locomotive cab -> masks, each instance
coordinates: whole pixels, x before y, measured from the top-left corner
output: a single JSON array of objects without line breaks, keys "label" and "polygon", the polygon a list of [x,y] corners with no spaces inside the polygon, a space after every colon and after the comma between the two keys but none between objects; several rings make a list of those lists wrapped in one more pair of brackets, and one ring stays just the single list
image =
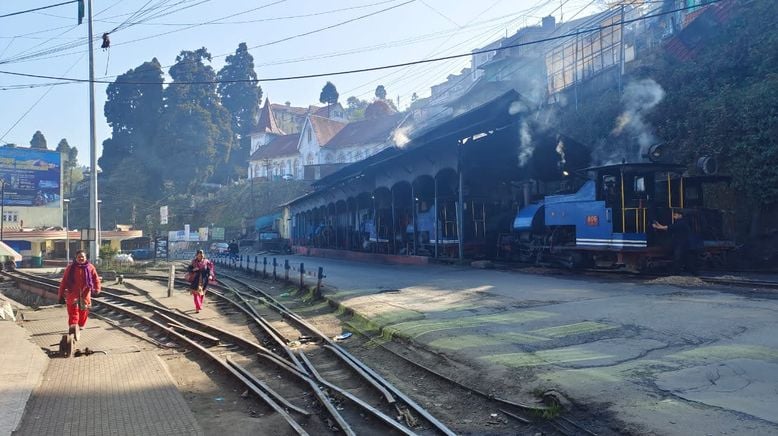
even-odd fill
[{"label": "locomotive cab", "polygon": [[587,168],[581,171],[587,180],[576,193],[564,195],[551,195],[520,210],[514,222],[514,231],[518,233],[522,259],[561,264],[569,267],[590,266],[636,270],[651,269],[668,262],[670,251],[667,232],[657,232],[651,225],[655,221],[670,225],[673,210],[682,209],[690,216],[694,234],[699,236],[701,246],[723,248],[728,244],[722,242],[722,223],[720,211],[704,208],[703,184],[724,178],[698,177],[683,177],[683,165],[655,163],[626,163]]}]

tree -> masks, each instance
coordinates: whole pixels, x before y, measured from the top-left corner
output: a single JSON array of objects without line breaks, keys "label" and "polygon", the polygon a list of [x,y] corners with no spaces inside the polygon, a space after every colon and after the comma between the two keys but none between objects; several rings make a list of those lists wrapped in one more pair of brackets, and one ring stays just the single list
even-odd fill
[{"label": "tree", "polygon": [[364,118],[364,114],[365,110],[369,104],[369,102],[358,98],[353,96],[347,98],[347,104],[346,113],[348,118],[352,120],[356,120]]},{"label": "tree", "polygon": [[[165,145],[153,149],[153,169],[156,187],[173,186],[175,192],[184,194],[193,192],[196,187],[209,180],[217,167],[224,169],[226,160],[229,156],[233,141],[230,114],[220,103],[215,84],[216,75],[212,67],[204,63],[211,60],[211,55],[204,47],[194,51],[182,51],[176,58],[176,63],[168,70],[173,81],[164,91],[164,105],[160,119],[159,136],[159,143]],[[195,84],[175,84],[178,82],[198,82]]]},{"label": "tree", "polygon": [[376,98],[380,99],[381,100],[385,100],[386,98],[387,93],[385,88],[384,85],[379,85],[376,87],[375,94]]},{"label": "tree", "polygon": [[56,149],[61,154],[61,158],[63,173],[63,189],[64,193],[67,197],[71,196],[74,185],[83,178],[83,175],[78,168],[77,155],[78,157],[78,148],[69,146],[66,138],[62,138],[59,142]]},{"label": "tree", "polygon": [[107,176],[120,168],[119,164],[123,159],[136,153],[147,156],[155,144],[158,122],[162,105],[162,91],[163,75],[160,63],[155,58],[117,77],[114,83],[109,84],[106,91],[107,97],[103,112],[111,129],[111,137],[103,142],[103,151],[98,163]]},{"label": "tree", "polygon": [[44,136],[40,130],[37,130],[34,134],[30,142],[31,148],[36,149],[40,149],[47,150],[47,142]]},{"label": "tree", "polygon": [[70,149],[70,147],[66,139],[67,138],[62,138],[59,142],[57,146],[56,151],[57,151],[63,154],[67,154]]},{"label": "tree", "polygon": [[327,81],[321,91],[319,101],[328,105],[328,117],[329,113],[330,106],[338,102],[339,95],[336,88],[334,84],[329,81]]},{"label": "tree", "polygon": [[752,214],[749,233],[753,238],[760,230],[761,213],[778,204],[778,169],[773,163],[778,157],[778,92],[776,88],[778,84],[778,60],[774,48],[778,42],[778,32],[771,24],[771,17],[778,13],[778,2],[749,2],[743,4],[736,14],[708,37],[696,50],[694,62],[666,59],[655,68],[657,79],[668,92],[667,97],[656,109],[653,122],[657,124],[662,137],[670,139],[670,143],[687,162],[708,153],[718,156],[722,172],[732,176],[732,183],[747,202]]},{"label": "tree", "polygon": [[246,169],[250,150],[250,139],[249,135],[255,124],[255,120],[262,97],[262,90],[257,81],[257,75],[254,68],[254,60],[245,43],[240,43],[234,55],[227,56],[225,66],[219,71],[217,78],[220,82],[217,89],[220,96],[222,104],[230,114],[235,146],[228,159],[229,170],[224,176],[228,179],[235,178],[244,173]]}]

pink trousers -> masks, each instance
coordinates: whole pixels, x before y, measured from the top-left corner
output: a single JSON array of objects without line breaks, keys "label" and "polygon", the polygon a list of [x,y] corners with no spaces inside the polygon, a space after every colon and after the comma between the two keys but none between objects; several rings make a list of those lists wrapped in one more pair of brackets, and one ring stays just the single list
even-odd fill
[{"label": "pink trousers", "polygon": [[200,311],[202,308],[204,297],[204,295],[201,295],[196,292],[193,295],[194,303],[196,311]]}]

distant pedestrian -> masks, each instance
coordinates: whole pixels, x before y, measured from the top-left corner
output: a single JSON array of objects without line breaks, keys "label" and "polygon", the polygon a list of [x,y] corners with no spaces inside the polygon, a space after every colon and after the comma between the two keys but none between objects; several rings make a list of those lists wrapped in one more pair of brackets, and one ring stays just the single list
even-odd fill
[{"label": "distant pedestrian", "polygon": [[683,268],[689,273],[694,275],[698,274],[696,263],[697,252],[692,249],[692,243],[694,239],[693,231],[688,219],[684,217],[681,210],[675,209],[672,213],[673,224],[663,225],[654,220],[652,227],[657,230],[666,231],[671,235],[673,254],[673,262],[672,269],[674,273],[678,273]]},{"label": "distant pedestrian", "polygon": [[232,240],[228,245],[228,249],[230,256],[230,257],[233,261],[237,260],[239,252],[239,244],[234,240]]},{"label": "distant pedestrian", "polygon": [[100,293],[101,289],[100,279],[95,268],[87,259],[84,250],[78,250],[75,255],[75,261],[66,268],[59,286],[58,296],[60,304],[66,304],[68,317],[69,333],[73,333],[76,340],[80,340],[80,332],[85,326],[91,306],[91,297]]},{"label": "distant pedestrian", "polygon": [[204,298],[209,282],[215,279],[214,265],[209,259],[205,258],[203,250],[198,250],[194,258],[188,267],[188,280],[190,284],[190,292],[193,296],[195,308],[195,312],[199,313],[202,308]]}]

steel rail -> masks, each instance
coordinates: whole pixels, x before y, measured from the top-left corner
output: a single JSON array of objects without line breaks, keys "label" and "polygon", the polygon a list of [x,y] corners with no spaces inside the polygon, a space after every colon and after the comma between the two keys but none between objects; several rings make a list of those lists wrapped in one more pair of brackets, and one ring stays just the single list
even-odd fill
[{"label": "steel rail", "polygon": [[[152,326],[196,349],[225,369],[287,421],[291,428],[301,436],[309,434],[294,419],[291,415],[272,398],[270,393],[266,393],[235,369],[206,348],[182,334],[175,331],[173,327],[166,326],[155,321],[150,318],[116,304],[108,302],[106,298],[92,300],[99,306],[104,306],[110,310],[137,318],[147,325]],[[150,307],[155,308],[158,307],[107,293],[106,296],[129,304],[146,308]],[[16,278],[35,283],[49,289],[56,288],[53,284],[38,280],[27,278],[18,277]],[[296,407],[292,410],[303,410]]]},{"label": "steel rail", "polygon": [[284,313],[291,319],[321,338],[347,358],[380,383],[411,408],[422,416],[444,434],[451,436],[456,434],[445,425],[388,381],[383,378],[370,368],[337,344],[309,323],[295,314],[267,293],[256,287],[238,278],[223,273],[220,275],[234,281],[264,296],[267,300],[271,301],[273,306],[277,307],[280,312]]},{"label": "steel rail", "polygon": [[302,350],[298,351],[298,352],[303,362],[307,365],[311,372],[318,382],[336,391],[343,396],[363,408],[370,411],[374,416],[378,417],[387,424],[399,431],[409,436],[413,436],[417,434],[410,430],[379,410],[374,408],[349,392],[342,389],[332,384],[322,377],[315,368]]},{"label": "steel rail", "polygon": [[[317,399],[335,420],[345,433],[353,432],[346,421],[332,405],[327,397],[313,381],[313,380],[302,371],[308,371],[299,361],[278,332],[262,317],[256,311],[246,300],[244,294],[234,289],[228,288],[226,289],[233,292],[241,299],[242,305],[219,292],[209,292],[223,299],[245,313],[248,317],[252,319],[270,335],[281,348],[288,352],[294,361],[300,364],[301,370],[296,369],[287,363],[283,368],[288,369],[302,381],[307,382],[316,395]],[[197,324],[207,328],[219,330],[187,315],[159,306],[124,298],[106,291],[100,294],[113,298],[117,298],[127,303],[144,307],[155,312],[175,324],[181,324],[162,314],[164,312]],[[372,415],[383,421],[385,416],[379,415],[380,411],[376,410],[360,400],[354,403]],[[347,391],[328,382],[329,387],[345,396],[350,395]],[[273,358],[276,354],[266,349],[262,349],[260,355],[267,358]],[[194,334],[213,342],[215,338],[207,338],[195,330]],[[252,298],[256,298],[256,295],[245,294]],[[276,363],[285,361],[275,358]],[[162,277],[155,277],[156,280],[162,280]],[[220,331],[225,334],[232,335],[228,332]],[[168,329],[175,329],[174,325]],[[262,347],[254,343],[256,347]],[[244,304],[248,309],[244,308]]]},{"label": "steel rail", "polygon": [[143,320],[147,323],[157,327],[190,346],[196,349],[221,366],[246,386],[250,390],[267,404],[283,418],[297,434],[304,436],[309,435],[292,416],[271,397],[275,392],[273,391],[266,393],[236,370],[206,348],[182,334],[178,333],[171,327],[167,327],[147,317],[125,309],[120,306],[103,301],[99,301],[99,304],[109,307],[116,311],[120,311],[124,313],[129,314]]}]

